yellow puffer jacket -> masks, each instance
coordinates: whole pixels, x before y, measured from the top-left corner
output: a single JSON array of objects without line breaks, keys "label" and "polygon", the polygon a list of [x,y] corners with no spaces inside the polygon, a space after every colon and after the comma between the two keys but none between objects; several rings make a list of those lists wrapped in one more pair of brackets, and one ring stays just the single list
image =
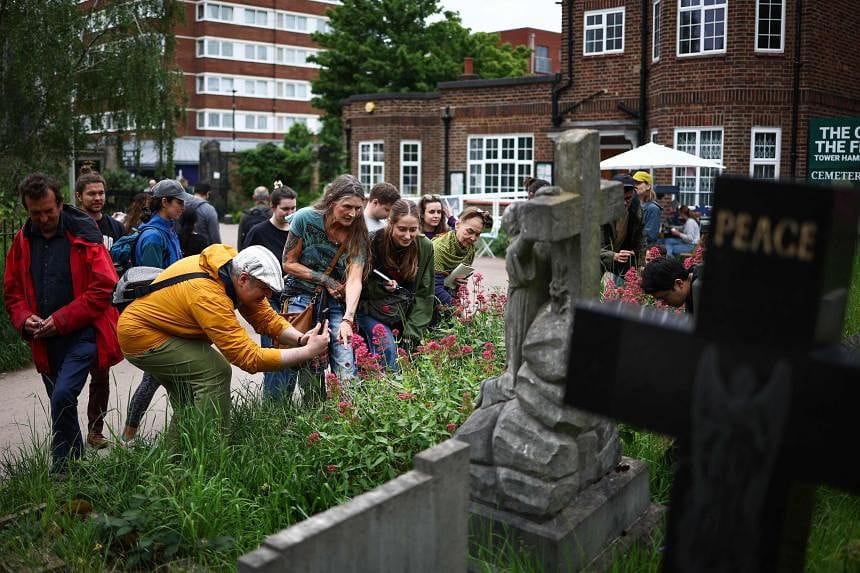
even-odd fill
[{"label": "yellow puffer jacket", "polygon": [[[204,271],[213,278],[195,278],[167,287],[135,300],[121,313],[118,324],[118,337],[123,353],[128,356],[140,355],[163,344],[171,337],[205,340],[213,343],[229,362],[250,373],[281,369],[280,350],[260,347],[249,335],[236,316],[233,302],[227,293],[225,285],[218,276],[218,270],[238,253],[233,247],[221,244],[212,244],[200,254],[184,258],[171,265],[158,276],[154,283],[181,274]],[[265,297],[252,307],[240,306],[238,310],[257,332],[275,339],[290,323],[273,311]]]}]

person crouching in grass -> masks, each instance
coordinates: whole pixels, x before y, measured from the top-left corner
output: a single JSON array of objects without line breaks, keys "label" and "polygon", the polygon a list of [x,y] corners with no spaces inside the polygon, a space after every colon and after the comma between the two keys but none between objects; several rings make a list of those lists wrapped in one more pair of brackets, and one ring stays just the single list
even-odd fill
[{"label": "person crouching in grass", "polygon": [[[118,323],[118,337],[123,353],[130,363],[150,374],[165,388],[174,412],[180,412],[179,407],[193,405],[198,409],[213,410],[224,426],[229,418],[230,401],[231,363],[250,373],[277,370],[308,361],[326,350],[330,335],[327,323],[316,325],[306,332],[299,332],[272,309],[268,301],[274,291],[283,290],[283,276],[280,262],[267,248],[255,244],[238,252],[232,247],[221,244],[209,245],[200,255],[187,257],[171,265],[157,277],[154,283],[188,273],[203,272],[205,276],[182,281],[144,296],[132,302],[123,312]],[[283,344],[292,343],[299,347],[290,349],[262,348],[253,340],[235,315],[236,308],[257,332],[278,340]],[[176,414],[170,427],[176,427]]]}]

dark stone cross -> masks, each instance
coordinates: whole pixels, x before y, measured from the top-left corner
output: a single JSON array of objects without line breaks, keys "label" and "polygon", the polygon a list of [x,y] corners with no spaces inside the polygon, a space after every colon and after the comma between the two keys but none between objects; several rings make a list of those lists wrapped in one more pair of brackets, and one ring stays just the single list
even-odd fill
[{"label": "dark stone cross", "polygon": [[576,407],[676,438],[677,453],[663,566],[663,572],[717,572],[802,571],[815,483],[860,492],[858,474],[850,468],[860,394],[860,367],[838,347],[857,237],[860,194],[856,190],[761,182],[725,177],[717,179],[714,211],[695,318],[621,304],[577,303],[575,310],[566,401]]}]

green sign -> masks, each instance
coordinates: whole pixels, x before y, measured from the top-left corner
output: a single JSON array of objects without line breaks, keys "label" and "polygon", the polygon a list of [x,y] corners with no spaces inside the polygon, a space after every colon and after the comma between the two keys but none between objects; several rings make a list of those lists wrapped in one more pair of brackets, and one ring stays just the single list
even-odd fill
[{"label": "green sign", "polygon": [[827,118],[810,118],[807,157],[807,180],[813,183],[831,183],[840,181],[849,182],[856,186],[860,186],[860,117],[831,117]]}]

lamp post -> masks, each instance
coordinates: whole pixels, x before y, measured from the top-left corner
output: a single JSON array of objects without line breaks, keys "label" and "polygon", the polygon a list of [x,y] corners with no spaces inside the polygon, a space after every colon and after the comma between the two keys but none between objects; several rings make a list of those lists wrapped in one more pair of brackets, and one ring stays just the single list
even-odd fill
[{"label": "lamp post", "polygon": [[235,119],[236,113],[236,89],[232,89],[232,152],[235,153],[236,149],[235,145],[236,135]]}]

